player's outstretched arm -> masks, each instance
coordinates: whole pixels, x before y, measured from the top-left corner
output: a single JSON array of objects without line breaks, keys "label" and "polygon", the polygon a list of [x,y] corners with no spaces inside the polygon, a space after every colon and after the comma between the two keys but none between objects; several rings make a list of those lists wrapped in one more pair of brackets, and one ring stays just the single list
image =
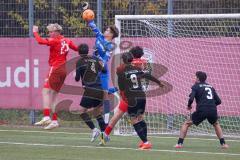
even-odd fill
[{"label": "player's outstretched arm", "polygon": [[69,46],[72,50],[77,51],[78,51],[78,47],[71,41],[70,40]]},{"label": "player's outstretched arm", "polygon": [[221,104],[221,100],[217,93],[216,92],[214,88],[214,97],[215,103],[216,105],[220,105]]},{"label": "player's outstretched arm", "polygon": [[161,87],[165,86],[156,78],[150,74],[148,73],[144,73],[142,76],[142,78],[145,78],[156,83]]},{"label": "player's outstretched arm", "polygon": [[34,25],[33,28],[33,34],[36,40],[39,44],[48,45],[49,41],[46,39],[41,38],[38,33],[39,29],[37,28],[39,27]]},{"label": "player's outstretched arm", "polygon": [[194,100],[194,98],[196,94],[196,92],[194,88],[192,88],[192,91],[189,96],[188,105],[187,104],[188,108],[191,108],[191,106]]},{"label": "player's outstretched arm", "polygon": [[[94,21],[95,20],[90,20],[92,21],[87,21],[88,25],[91,29],[96,35],[96,37],[101,36],[103,36],[101,32],[97,26],[96,25]],[[89,9],[89,5],[88,2],[84,2],[81,4],[82,12],[83,12],[88,9]]]},{"label": "player's outstretched arm", "polygon": [[103,36],[103,34],[102,33],[96,25],[94,21],[94,20],[87,22],[89,27],[90,27],[93,32],[95,33],[96,37]]}]

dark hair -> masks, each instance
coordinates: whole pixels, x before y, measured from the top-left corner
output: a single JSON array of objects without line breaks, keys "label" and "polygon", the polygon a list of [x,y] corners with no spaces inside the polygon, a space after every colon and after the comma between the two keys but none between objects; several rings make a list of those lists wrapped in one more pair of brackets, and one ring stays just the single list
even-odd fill
[{"label": "dark hair", "polygon": [[139,46],[134,46],[136,47],[131,48],[129,52],[133,55],[134,58],[140,58],[144,55],[143,48]]},{"label": "dark hair", "polygon": [[78,51],[79,55],[87,55],[89,50],[89,48],[87,44],[83,43],[84,44],[80,44],[78,47]]},{"label": "dark hair", "polygon": [[119,32],[118,28],[114,25],[109,26],[110,29],[112,34],[113,34],[112,40],[113,39],[119,36]]},{"label": "dark hair", "polygon": [[131,53],[127,52],[126,52],[121,55],[123,56],[121,56],[124,63],[124,64],[128,64],[132,62],[133,61],[133,57]]},{"label": "dark hair", "polygon": [[198,78],[200,82],[205,82],[207,78],[207,74],[206,73],[201,71],[197,71],[196,74],[197,79]]}]

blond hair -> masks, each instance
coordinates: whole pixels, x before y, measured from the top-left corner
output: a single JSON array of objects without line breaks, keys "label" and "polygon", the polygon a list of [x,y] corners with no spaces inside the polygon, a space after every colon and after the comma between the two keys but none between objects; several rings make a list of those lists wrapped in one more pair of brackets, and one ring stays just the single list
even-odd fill
[{"label": "blond hair", "polygon": [[55,24],[50,24],[47,26],[47,30],[50,32],[55,31],[62,31],[63,30],[61,26],[57,23],[53,23]]}]

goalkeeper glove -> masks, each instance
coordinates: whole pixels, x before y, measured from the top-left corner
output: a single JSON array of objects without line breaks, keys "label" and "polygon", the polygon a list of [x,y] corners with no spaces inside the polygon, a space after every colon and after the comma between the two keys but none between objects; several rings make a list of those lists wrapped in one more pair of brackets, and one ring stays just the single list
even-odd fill
[{"label": "goalkeeper glove", "polygon": [[117,87],[113,87],[108,89],[108,94],[112,94],[118,91],[118,88]]},{"label": "goalkeeper glove", "polygon": [[82,8],[82,12],[86,10],[86,8],[87,10],[89,6],[88,2],[82,2],[81,7]]}]

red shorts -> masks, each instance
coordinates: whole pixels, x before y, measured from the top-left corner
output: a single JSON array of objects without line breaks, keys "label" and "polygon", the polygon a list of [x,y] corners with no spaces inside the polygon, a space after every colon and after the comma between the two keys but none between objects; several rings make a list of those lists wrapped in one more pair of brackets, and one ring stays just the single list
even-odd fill
[{"label": "red shorts", "polygon": [[51,67],[47,76],[45,80],[44,87],[45,88],[51,89],[57,92],[59,92],[63,84],[67,74],[66,71],[65,65],[62,65],[58,67]]},{"label": "red shorts", "polygon": [[120,100],[119,109],[123,112],[127,112],[128,110],[128,103],[122,99]]}]

